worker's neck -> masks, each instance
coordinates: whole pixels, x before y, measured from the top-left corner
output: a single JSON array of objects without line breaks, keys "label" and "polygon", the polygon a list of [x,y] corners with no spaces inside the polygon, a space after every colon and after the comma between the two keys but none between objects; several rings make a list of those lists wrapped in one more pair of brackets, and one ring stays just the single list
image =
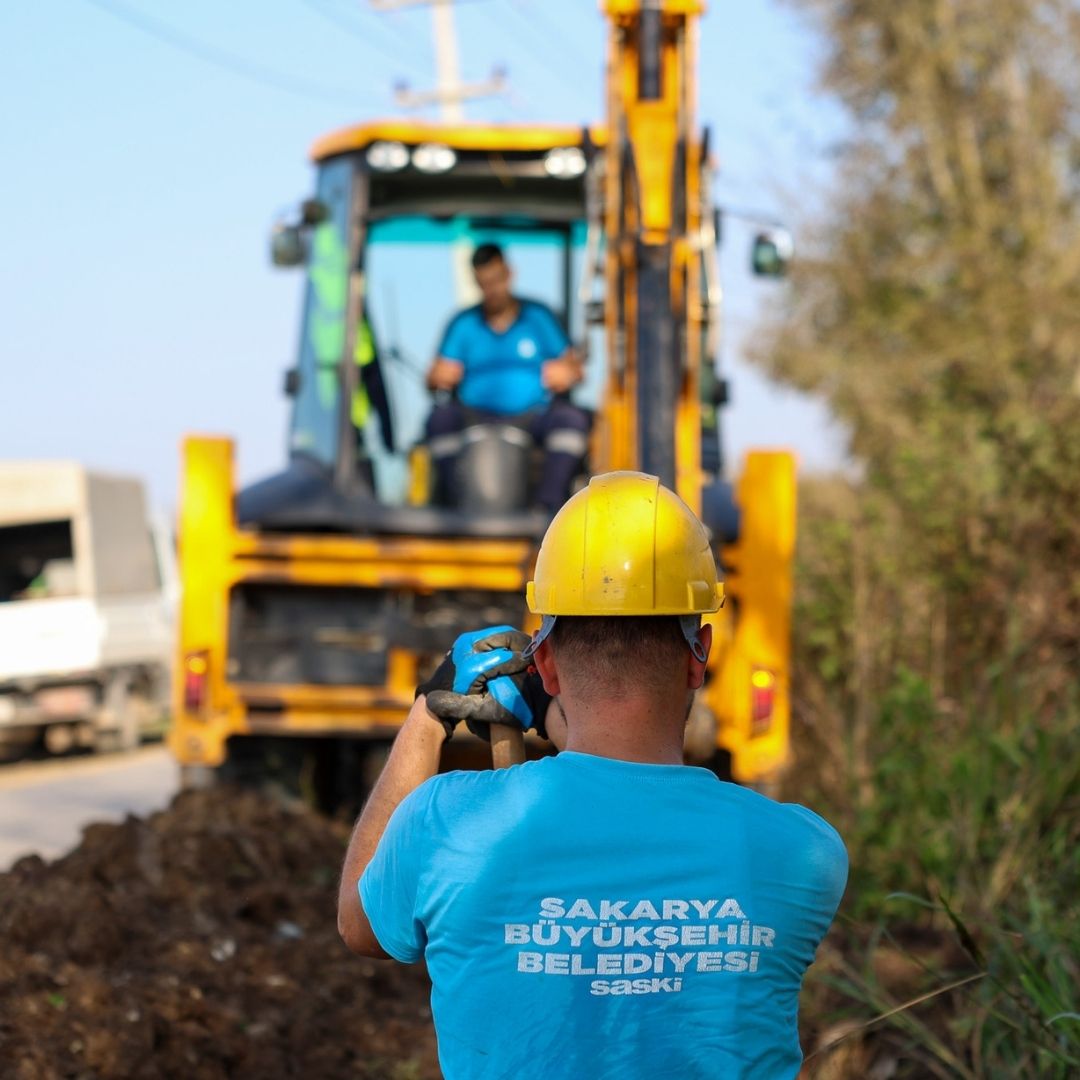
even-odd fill
[{"label": "worker's neck", "polygon": [[516,298],[511,296],[504,302],[492,305],[485,301],[481,306],[485,319],[489,322],[512,322],[517,316],[520,305]]},{"label": "worker's neck", "polygon": [[677,699],[624,699],[596,704],[579,701],[561,701],[567,719],[567,740],[565,749],[595,756],[633,762],[657,764],[682,764],[685,705]]}]

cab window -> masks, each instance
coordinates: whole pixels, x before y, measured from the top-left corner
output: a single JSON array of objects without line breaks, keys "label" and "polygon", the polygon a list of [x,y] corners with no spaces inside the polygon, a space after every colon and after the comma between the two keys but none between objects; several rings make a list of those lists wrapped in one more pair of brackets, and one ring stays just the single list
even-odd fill
[{"label": "cab window", "polygon": [[[369,228],[365,256],[365,303],[393,416],[397,453],[387,453],[373,423],[364,432],[365,449],[373,462],[378,498],[397,505],[405,500],[408,474],[407,451],[423,438],[424,423],[433,401],[423,382],[426,369],[438,349],[446,324],[460,309],[477,304],[478,298],[469,260],[477,245],[493,241],[503,249],[514,272],[514,292],[518,296],[546,303],[563,322],[572,341],[580,342],[583,332],[582,313],[575,301],[585,238],[584,223],[543,223],[524,218],[495,221],[463,216],[444,218],[408,216],[373,222]],[[586,406],[595,403],[603,363],[592,363],[588,383],[574,394]]]}]

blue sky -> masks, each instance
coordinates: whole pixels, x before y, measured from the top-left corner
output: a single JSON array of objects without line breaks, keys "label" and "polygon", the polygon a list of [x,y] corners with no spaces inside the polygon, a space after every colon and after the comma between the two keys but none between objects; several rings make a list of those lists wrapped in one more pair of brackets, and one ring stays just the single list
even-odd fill
[{"label": "blue sky", "polygon": [[[5,62],[0,69],[0,203],[5,209],[5,256],[0,262],[4,334],[0,354],[0,457],[73,458],[97,467],[144,476],[157,506],[171,509],[176,499],[180,440],[186,431],[230,434],[237,439],[240,480],[266,475],[284,462],[287,407],[279,386],[296,348],[301,278],[270,269],[266,239],[276,213],[312,188],[307,150],[319,133],[394,111],[391,88],[401,78],[421,87],[434,74],[428,14],[421,10],[378,15],[365,0],[173,0],[54,0],[0,6]],[[811,92],[819,42],[782,2],[714,3],[702,26],[701,120],[711,126],[722,169],[717,191],[721,203],[764,210],[796,222],[803,209],[794,193],[818,190],[829,180],[825,148],[840,124],[834,111]],[[472,0],[458,6],[463,75],[478,80],[500,63],[509,70],[510,96],[468,106],[471,119],[582,121],[602,118],[603,22],[592,0]],[[744,271],[752,232],[732,223],[724,251],[728,335],[723,358],[736,398],[724,417],[729,455],[754,445],[793,446],[806,469],[830,468],[842,459],[843,440],[820,406],[769,384],[739,360],[740,342],[761,310],[781,301],[777,286],[755,281]],[[241,66],[242,76],[157,40],[111,14],[109,8],[157,20],[216,59]]]}]

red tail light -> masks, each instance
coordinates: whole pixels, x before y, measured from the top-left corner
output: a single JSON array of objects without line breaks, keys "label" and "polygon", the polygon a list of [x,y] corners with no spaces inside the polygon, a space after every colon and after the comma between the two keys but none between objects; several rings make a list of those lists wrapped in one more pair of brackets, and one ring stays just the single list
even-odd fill
[{"label": "red tail light", "polygon": [[753,668],[751,674],[751,735],[761,735],[771,728],[774,706],[776,679],[772,672],[762,668]]},{"label": "red tail light", "polygon": [[201,711],[205,702],[208,666],[208,659],[206,651],[187,654],[184,664],[184,706],[186,711],[193,712]]}]

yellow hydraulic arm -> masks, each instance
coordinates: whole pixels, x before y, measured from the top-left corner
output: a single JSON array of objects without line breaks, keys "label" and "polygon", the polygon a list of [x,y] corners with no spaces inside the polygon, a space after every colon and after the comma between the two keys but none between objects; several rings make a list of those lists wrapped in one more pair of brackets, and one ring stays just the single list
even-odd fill
[{"label": "yellow hydraulic arm", "polygon": [[637,468],[658,476],[698,511],[701,499],[699,380],[703,310],[700,302],[701,144],[696,128],[694,79],[697,21],[704,8],[703,0],[604,0],[610,28],[608,60],[608,140],[605,163],[607,259],[606,327],[614,349],[609,366],[606,423],[600,439],[603,468]]},{"label": "yellow hydraulic arm", "polygon": [[[608,70],[608,132],[604,177],[605,232],[608,237],[605,312],[609,344],[607,396],[598,439],[597,469],[638,469],[658,476],[698,512],[702,513],[701,420],[700,375],[704,361],[707,321],[715,317],[702,279],[705,260],[712,258],[715,244],[702,137],[696,122],[697,33],[704,0],[601,0],[609,25]],[[795,519],[795,474],[793,456],[783,451],[753,451],[747,457],[736,491],[739,531],[721,549],[729,602],[713,620],[716,640],[709,683],[701,696],[716,724],[715,742],[729,752],[735,779],[766,784],[783,767],[788,755],[791,585]]]}]

